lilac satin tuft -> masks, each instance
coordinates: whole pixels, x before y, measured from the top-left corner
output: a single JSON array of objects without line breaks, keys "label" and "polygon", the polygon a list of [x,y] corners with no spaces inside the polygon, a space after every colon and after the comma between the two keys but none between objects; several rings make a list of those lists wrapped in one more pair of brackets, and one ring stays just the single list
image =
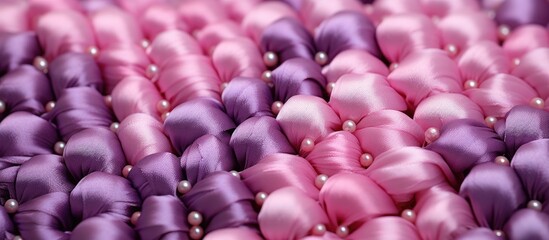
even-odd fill
[{"label": "lilac satin tuft", "polygon": [[32,65],[35,57],[40,55],[42,51],[41,50],[36,34],[33,32],[9,33],[4,32],[0,31],[0,59],[2,59],[0,62],[0,77],[7,73],[11,71],[21,65],[26,64]]}]

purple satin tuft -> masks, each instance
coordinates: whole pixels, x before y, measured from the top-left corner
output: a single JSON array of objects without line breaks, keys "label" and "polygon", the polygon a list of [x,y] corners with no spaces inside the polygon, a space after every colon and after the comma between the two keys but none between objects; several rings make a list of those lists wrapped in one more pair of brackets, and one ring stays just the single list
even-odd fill
[{"label": "purple satin tuft", "polygon": [[189,146],[187,148],[181,157],[181,167],[183,170],[185,178],[193,185],[201,180],[213,172],[220,171],[228,171],[236,169],[237,166],[233,151],[229,144],[229,136],[223,133],[216,136],[208,134],[199,138]]},{"label": "purple satin tuft", "polygon": [[120,176],[123,168],[126,164],[125,157],[120,143],[115,133],[107,129],[98,128],[84,130],[73,135],[66,144],[63,155],[65,164],[74,179],[79,180],[91,173],[98,171]]},{"label": "purple satin tuft", "polygon": [[294,58],[284,62],[284,63],[272,71],[272,79],[275,89],[275,100],[279,100],[285,102],[294,95],[309,95],[322,97],[324,93],[324,88],[326,84],[326,79],[321,73],[321,68],[317,63],[311,60],[302,58]]},{"label": "purple satin tuft", "polygon": [[109,128],[112,122],[112,113],[105,103],[103,96],[94,89],[85,87],[78,87],[66,89],[58,100],[55,107],[52,112],[48,113],[46,117],[48,119],[52,119],[57,126],[65,142],[73,135],[83,130],[93,128]]},{"label": "purple satin tuft", "polygon": [[19,169],[22,164],[30,158],[28,157],[22,157],[12,156],[10,157],[0,157],[0,204],[2,207],[6,200],[11,199],[16,199],[15,192],[15,180]]},{"label": "purple satin tuft", "polygon": [[73,231],[70,239],[75,240],[102,240],[107,239],[128,240],[132,240],[137,239],[137,235],[131,226],[122,221],[115,219],[113,219],[106,215],[102,214],[101,215],[87,219],[78,224],[78,225]]},{"label": "purple satin tuft", "polygon": [[284,62],[287,60],[294,58],[299,58],[314,59],[314,54],[317,52],[314,44],[313,38],[306,28],[298,20],[291,18],[283,18],[268,26],[263,32],[260,45],[263,52],[271,51],[277,55],[280,62]]},{"label": "purple satin tuft", "polygon": [[162,196],[151,196],[144,201],[141,210],[141,216],[138,221],[135,230],[138,232],[141,239],[157,240],[164,239],[174,240],[179,239],[189,239],[188,235],[189,227],[187,224],[187,212],[186,208],[180,200],[174,196],[164,195]]},{"label": "purple satin tuft", "polygon": [[69,197],[68,193],[60,192],[53,192],[33,199],[24,204],[20,205],[19,209],[14,218],[14,221],[17,225],[22,237],[28,239],[69,239],[70,233],[66,233],[66,231],[70,231],[74,226],[75,222],[71,215],[69,201]]},{"label": "purple satin tuft", "polygon": [[[480,226],[487,227],[494,229],[502,229],[506,221],[512,216],[513,212],[525,203],[525,198],[521,183],[517,176],[511,168],[493,163],[485,163],[472,169],[461,185],[460,194],[470,202],[474,213]],[[496,179],[499,181],[494,181]]]},{"label": "purple satin tuft", "polygon": [[549,112],[531,107],[527,106],[517,106],[507,113],[505,122],[503,135],[509,155],[512,156],[518,148],[524,144],[537,139],[549,138]]},{"label": "purple satin tuft", "polygon": [[77,219],[84,220],[102,214],[107,214],[109,218],[116,219],[127,222],[132,214],[141,204],[138,194],[127,179],[122,177],[100,172],[94,172],[85,177],[75,186],[70,195],[70,204],[72,215]]},{"label": "purple satin tuft", "polygon": [[242,181],[229,173],[225,172],[217,172],[209,175],[197,184],[187,193],[181,198],[189,211],[197,211],[201,213],[204,219],[203,224],[206,233],[220,229],[227,228],[248,226],[246,227],[257,228],[257,214],[253,208],[254,196]]},{"label": "purple satin tuft", "polygon": [[165,153],[158,153],[152,154],[142,159],[135,165],[133,167],[128,176],[129,179],[134,187],[139,193],[142,199],[146,199],[152,196],[171,195],[176,196],[178,183],[183,179],[179,158],[171,153],[163,152]]},{"label": "purple satin tuft", "polygon": [[511,162],[511,167],[513,168],[523,184],[525,192],[530,199],[534,199],[540,202],[543,206],[542,211],[549,215],[549,139],[539,139],[541,140],[536,140],[521,146],[514,156]]},{"label": "purple satin tuft", "polygon": [[274,118],[265,116],[266,117],[257,117],[251,118],[245,121],[236,128],[230,140],[230,144],[233,148],[237,159],[240,164],[240,169],[245,169],[254,165],[269,154],[276,153],[284,153],[295,154],[295,151],[288,141],[277,122]]},{"label": "purple satin tuft", "polygon": [[273,101],[272,97],[271,90],[265,82],[261,80],[253,78],[237,77],[232,80],[225,89],[222,95],[222,100],[228,115],[234,120],[237,125],[252,117],[263,116],[272,116],[271,107]]},{"label": "purple satin tuft", "polygon": [[512,218],[508,222],[504,229],[508,239],[549,239],[549,217],[546,213],[542,213],[534,210],[528,209],[523,209],[514,214]]},{"label": "purple satin tuft", "polygon": [[498,8],[496,12],[495,19],[499,24],[503,24],[513,28],[517,27],[521,25],[530,24],[537,24],[545,26],[549,23],[549,2],[545,0],[505,0]]},{"label": "purple satin tuft", "polygon": [[456,120],[445,125],[441,131],[441,135],[437,141],[427,146],[427,149],[437,152],[445,159],[449,167],[456,173],[460,173],[469,169],[476,165],[481,163],[493,161],[497,156],[502,155],[505,151],[505,145],[494,131],[486,126],[482,123],[471,120]]},{"label": "purple satin tuft", "polygon": [[225,113],[222,105],[215,100],[207,98],[201,98],[189,101],[182,104],[173,109],[164,123],[164,128],[174,147],[179,154],[183,153],[185,149],[200,137],[207,134],[217,136],[225,132],[232,130],[235,126],[233,122]]},{"label": "purple satin tuft", "polygon": [[24,64],[28,64],[32,65],[35,57],[41,54],[41,49],[39,45],[37,37],[35,33],[31,32],[12,33],[0,32],[0,76],[1,76],[11,71],[19,66]]},{"label": "purple satin tuft", "polygon": [[53,91],[58,98],[62,95],[64,89],[76,87],[89,87],[97,90],[101,92],[103,91],[103,81],[101,78],[101,73],[95,61],[91,55],[82,53],[66,53],[56,58],[51,63],[49,67],[49,74],[52,84]]},{"label": "purple satin tuft", "polygon": [[22,65],[12,70],[2,77],[0,79],[0,101],[3,101],[6,105],[7,110],[3,113],[0,113],[0,119],[13,112],[22,111],[28,112],[39,116],[45,112],[45,104],[53,99],[50,84],[48,78],[34,67],[30,65]]},{"label": "purple satin tuft", "polygon": [[43,154],[51,154],[53,151],[54,145],[57,140],[57,133],[55,128],[52,124],[37,116],[24,112],[17,112],[11,114],[0,122],[0,139],[5,139],[11,143],[9,144],[0,144],[0,157],[11,156],[33,156]]},{"label": "purple satin tuft", "polygon": [[358,49],[366,51],[375,56],[380,57],[381,55],[377,42],[375,34],[376,30],[372,22],[363,14],[359,12],[348,11],[344,11],[338,13],[323,21],[321,25],[316,29],[315,40],[317,50],[324,52],[328,55],[329,62],[338,54],[344,50],[353,49]]},{"label": "purple satin tuft", "polygon": [[8,238],[8,234],[10,234],[14,232],[14,226],[11,220],[4,207],[2,206],[0,206],[0,238]]},{"label": "purple satin tuft", "polygon": [[30,200],[49,193],[56,192],[70,193],[74,186],[70,178],[70,175],[67,170],[61,157],[57,155],[39,155],[30,159],[20,166],[17,176],[15,188],[17,199],[20,205]]}]

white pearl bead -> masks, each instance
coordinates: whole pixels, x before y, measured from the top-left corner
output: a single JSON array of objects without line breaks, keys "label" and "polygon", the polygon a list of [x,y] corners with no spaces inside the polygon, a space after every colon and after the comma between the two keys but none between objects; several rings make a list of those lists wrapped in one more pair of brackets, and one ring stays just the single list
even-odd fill
[{"label": "white pearl bead", "polygon": [[255,198],[255,202],[256,202],[258,206],[262,206],[268,196],[268,194],[264,192],[260,192],[256,194]]},{"label": "white pearl bead", "polygon": [[499,38],[502,40],[504,40],[510,35],[511,31],[511,30],[508,26],[504,25],[500,25],[502,26],[499,26],[498,31]]},{"label": "white pearl bead", "polygon": [[478,84],[477,81],[473,80],[467,80],[464,84],[464,89],[466,90],[471,89],[478,88]]},{"label": "white pearl bead", "polygon": [[282,107],[283,107],[283,103],[279,101],[275,101],[275,103],[274,101],[271,107],[272,112],[276,115],[280,112]]},{"label": "white pearl bead", "polygon": [[315,61],[320,65],[322,66],[326,64],[328,61],[328,56],[325,52],[319,51],[321,52],[316,53],[315,57]]},{"label": "white pearl bead", "polygon": [[185,180],[183,180],[178,183],[177,190],[180,194],[185,194],[190,191],[192,187],[189,181]]},{"label": "white pearl bead", "polygon": [[328,176],[324,174],[321,174],[317,176],[315,180],[315,186],[319,189],[321,189],[326,182],[327,182],[328,178]]},{"label": "white pearl bead", "polygon": [[170,114],[170,112],[164,112],[163,114],[162,112],[161,118],[164,122]]},{"label": "white pearl bead", "polygon": [[392,63],[389,68],[390,71],[393,71],[399,67],[399,64],[397,63]]},{"label": "white pearl bead", "polygon": [[228,172],[235,177],[237,177],[239,180],[241,177],[238,171],[232,170],[233,171]]},{"label": "white pearl bead", "polygon": [[541,109],[545,108],[544,107],[544,100],[538,97],[533,98],[530,102],[530,105],[533,107]]},{"label": "white pearl bead", "polygon": [[326,90],[328,94],[331,94],[335,86],[335,82],[331,82],[327,84],[326,89]]},{"label": "white pearl bead", "polygon": [[278,57],[274,52],[268,51],[263,56],[263,60],[265,65],[269,67],[272,67],[277,65],[278,63]]},{"label": "white pearl bead", "polygon": [[225,83],[221,83],[220,86],[220,91],[222,92],[227,88],[229,83],[227,82],[223,82]]},{"label": "white pearl bead", "polygon": [[448,44],[445,48],[445,49],[451,57],[453,57],[457,55],[458,51],[458,49],[456,45],[452,44]]},{"label": "white pearl bead", "polygon": [[38,70],[44,72],[42,73],[47,73],[48,71],[48,63],[46,59],[40,56],[38,56],[34,58],[33,64]]},{"label": "white pearl bead", "polygon": [[197,211],[193,211],[191,212],[190,212],[187,218],[187,221],[193,226],[198,226],[202,223],[203,219],[202,215],[198,212]]},{"label": "white pearl bead", "polygon": [[438,129],[433,127],[431,127],[426,130],[424,136],[425,134],[425,140],[427,143],[431,143],[438,139],[440,137],[440,133]]},{"label": "white pearl bead", "polygon": [[166,100],[161,100],[157,103],[156,107],[158,112],[161,113],[168,112],[170,109],[170,103]]},{"label": "white pearl bead", "polygon": [[361,155],[360,159],[360,163],[362,167],[366,168],[370,166],[373,162],[373,157],[372,155],[368,153],[365,153]]},{"label": "white pearl bead", "polygon": [[151,64],[147,67],[146,72],[146,74],[147,78],[151,79],[155,77],[158,71],[158,67],[156,65],[152,64]]},{"label": "white pearl bead", "polygon": [[134,212],[131,217],[130,220],[130,222],[134,225],[136,225],[141,215],[141,212],[137,211],[138,212]]},{"label": "white pearl bead", "polygon": [[316,224],[313,228],[311,232],[312,235],[317,236],[321,236],[325,234],[327,229],[326,230],[326,226],[323,224]]},{"label": "white pearl bead", "polygon": [[342,238],[344,238],[348,236],[349,234],[349,230],[347,226],[339,226],[336,231],[336,235],[337,235]]},{"label": "white pearl bead", "polygon": [[343,123],[342,128],[343,130],[348,132],[352,132],[351,133],[355,131],[357,126],[355,122],[351,120],[347,120]]},{"label": "white pearl bead", "polygon": [[97,47],[93,46],[92,46],[88,48],[88,52],[93,56],[94,56],[94,57],[98,55],[99,51],[99,49]]},{"label": "white pearl bead", "polygon": [[485,118],[485,122],[487,126],[491,128],[496,124],[497,120],[497,118],[492,116],[489,116]]},{"label": "white pearl bead", "polygon": [[189,234],[190,238],[193,239],[201,239],[204,233],[202,228],[199,226],[194,226],[190,229]]},{"label": "white pearl bead", "polygon": [[513,58],[513,64],[516,66],[520,65],[521,61],[519,58],[515,58],[514,60]]},{"label": "white pearl bead", "polygon": [[4,208],[5,208],[7,213],[13,214],[13,213],[17,212],[18,208],[19,208],[19,204],[17,200],[13,199],[8,199],[4,204]]},{"label": "white pearl bead", "polygon": [[542,210],[542,206],[541,202],[540,202],[536,200],[532,200],[528,202],[528,206],[527,207],[534,210],[540,211]]},{"label": "white pearl bead", "polygon": [[113,132],[117,133],[119,129],[120,124],[117,122],[113,122],[110,126],[110,130]]},{"label": "white pearl bead", "polygon": [[410,209],[406,209],[401,213],[401,217],[413,223],[416,219],[416,215],[414,211]]},{"label": "white pearl bead", "polygon": [[497,156],[494,160],[495,163],[501,165],[505,166],[509,166],[510,164],[509,160],[504,156]]},{"label": "white pearl bead", "polygon": [[123,169],[122,171],[122,175],[127,178],[129,174],[133,168],[134,167],[130,165],[126,165]]},{"label": "white pearl bead", "polygon": [[5,102],[0,100],[0,114],[4,113],[5,112],[7,107],[6,106]]},{"label": "white pearl bead", "polygon": [[264,82],[268,83],[272,83],[272,72],[269,70],[267,70],[262,73],[262,77],[261,77]]},{"label": "white pearl bead", "polygon": [[63,155],[64,150],[65,146],[65,143],[61,141],[55,143],[54,148],[55,153],[60,154],[58,155]]},{"label": "white pearl bead", "polygon": [[144,39],[141,41],[141,47],[145,49],[149,47],[150,46],[150,42],[148,40]]},{"label": "white pearl bead", "polygon": [[48,101],[50,102],[46,103],[45,108],[46,112],[50,112],[55,108],[56,104],[54,101]]},{"label": "white pearl bead", "polygon": [[496,236],[499,237],[503,237],[504,236],[504,232],[501,230],[495,230],[493,231]]},{"label": "white pearl bead", "polygon": [[314,141],[313,140],[309,138],[306,138],[302,141],[300,149],[303,151],[308,152],[312,151],[315,145]]},{"label": "white pearl bead", "polygon": [[104,99],[106,106],[109,106],[107,107],[112,108],[112,96],[110,95],[108,95],[104,97]]}]

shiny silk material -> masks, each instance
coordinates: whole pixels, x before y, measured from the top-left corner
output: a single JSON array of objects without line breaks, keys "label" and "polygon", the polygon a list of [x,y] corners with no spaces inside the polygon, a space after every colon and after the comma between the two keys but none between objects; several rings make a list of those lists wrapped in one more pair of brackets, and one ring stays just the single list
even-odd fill
[{"label": "shiny silk material", "polygon": [[115,134],[108,129],[98,128],[93,128],[81,131],[72,136],[66,144],[63,155],[65,164],[70,174],[74,179],[79,180],[93,172],[103,172],[115,175],[121,175],[122,169],[126,163],[124,153],[121,145]]},{"label": "shiny silk material", "polygon": [[22,65],[15,68],[0,78],[0,101],[4,102],[7,110],[0,114],[0,119],[6,116],[10,113],[21,111],[28,112],[39,116],[45,112],[45,106],[47,102],[53,100],[52,92],[48,78],[41,72],[31,65]]},{"label": "shiny silk material", "polygon": [[363,14],[359,12],[349,11],[341,11],[322,22],[315,31],[315,41],[318,51],[322,51],[325,52],[330,60],[332,59],[342,51],[350,49],[360,49],[368,52],[376,57],[380,57],[381,55],[375,36],[375,28],[372,22]]},{"label": "shiny silk material", "polygon": [[50,63],[49,70],[49,76],[51,80],[54,93],[58,98],[61,96],[64,89],[76,87],[89,87],[97,90],[102,93],[103,89],[103,81],[99,69],[92,56],[82,53],[68,53],[60,56]]},{"label": "shiny silk material", "polygon": [[[549,116],[547,112],[527,106],[517,106],[508,113],[505,119],[498,121],[494,130],[481,123],[470,120],[457,120],[446,125],[442,130],[441,137],[427,148],[441,154],[455,173],[466,175],[460,189],[460,194],[470,202],[476,219],[480,226],[496,230],[501,229],[512,239],[544,239],[549,237],[547,229],[549,189],[547,186],[549,181],[549,173],[547,169],[549,165],[549,140],[547,135]],[[476,229],[463,234],[460,238],[473,237],[479,237],[485,235],[484,230]],[[532,200],[538,201],[542,206],[541,213],[524,207]],[[505,156],[510,162],[510,166],[494,163],[495,156]]]},{"label": "shiny silk material", "polygon": [[264,52],[270,51],[277,54],[280,62],[284,62],[289,59],[296,58],[314,59],[314,55],[316,52],[316,48],[313,41],[313,37],[311,35],[299,21],[293,18],[283,18],[268,26],[263,32],[261,40],[261,47]]},{"label": "shiny silk material", "polygon": [[[95,240],[152,240],[361,239],[420,240],[457,239],[549,239],[549,69],[549,0],[284,0],[274,1],[252,0],[32,0],[26,1],[0,0],[0,100],[5,107],[0,114],[0,240],[24,239]],[[200,213],[200,223],[194,222],[192,212]],[[273,51],[277,60],[261,55]],[[44,57],[46,65],[40,66],[37,57]],[[17,201],[17,209],[5,203]]]},{"label": "shiny silk material", "polygon": [[254,196],[241,180],[226,172],[217,172],[209,175],[193,187],[191,191],[186,194],[182,197],[183,202],[189,210],[200,212],[204,218],[204,229],[206,233],[219,229],[234,227],[257,227],[257,214],[253,207]]},{"label": "shiny silk material", "polygon": [[223,104],[225,105],[226,113],[234,120],[236,124],[240,124],[250,117],[273,116],[271,109],[272,102],[273,102],[271,90],[266,83],[258,79],[252,78],[238,77],[231,80],[231,81],[223,92],[222,97]]},{"label": "shiny silk material", "polygon": [[0,59],[2,59],[0,62],[0,76],[2,76],[8,72],[23,64],[32,64],[35,57],[41,53],[41,49],[38,43],[38,40],[35,33],[31,32],[9,33],[4,32],[0,31]]},{"label": "shiny silk material", "polygon": [[181,157],[181,167],[187,180],[192,184],[199,182],[211,173],[217,171],[229,171],[238,168],[232,149],[229,145],[229,136],[225,133],[221,133],[218,135],[207,134],[198,138],[190,145],[186,148]]},{"label": "shiny silk material", "polygon": [[65,141],[66,141],[73,135],[83,130],[97,127],[108,128],[112,122],[112,114],[110,110],[106,105],[103,96],[94,89],[86,87],[79,87],[75,88],[69,88],[64,90],[62,95],[56,103],[54,110],[47,115],[46,118],[51,119],[58,127],[60,133]]},{"label": "shiny silk material", "polygon": [[549,23],[549,2],[542,0],[531,0],[527,1],[519,0],[505,0],[499,7],[496,13],[495,19],[498,23],[507,25],[512,28],[522,25],[527,24],[537,24],[545,26]]},{"label": "shiny silk material", "polygon": [[321,73],[321,69],[319,65],[314,62],[314,61],[302,58],[295,58],[286,61],[272,72],[272,78],[275,88],[275,94],[274,92],[275,99],[285,102],[293,96],[298,95],[302,95],[323,96],[324,92],[324,86],[326,85],[326,81],[324,77]]},{"label": "shiny silk material", "polygon": [[9,140],[10,144],[0,144],[0,157],[13,156],[29,156],[29,157],[42,154],[49,154],[53,152],[54,145],[57,140],[57,133],[55,127],[50,123],[39,117],[26,112],[17,112],[11,114],[0,122],[0,139],[4,139]]},{"label": "shiny silk material", "polygon": [[165,152],[163,153],[154,153],[142,159],[135,165],[133,167],[128,176],[128,177],[135,189],[139,192],[141,199],[147,199],[148,197],[158,195],[158,196],[167,195],[177,196],[177,185],[183,178],[180,168],[180,161],[176,156],[170,153]]},{"label": "shiny silk material", "polygon": [[[199,98],[180,105],[171,112],[164,124],[164,128],[172,143],[177,152],[181,154],[193,142],[198,138],[206,134],[219,135],[227,131],[234,129],[235,126],[231,119],[225,114],[223,108],[219,102],[206,98]],[[216,119],[212,123],[211,119]]]}]

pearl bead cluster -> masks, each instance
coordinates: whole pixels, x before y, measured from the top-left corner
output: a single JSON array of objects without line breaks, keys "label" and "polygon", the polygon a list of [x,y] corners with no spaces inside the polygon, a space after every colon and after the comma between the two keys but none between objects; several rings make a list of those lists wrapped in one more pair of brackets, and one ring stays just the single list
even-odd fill
[{"label": "pearl bead cluster", "polygon": [[189,237],[192,239],[201,239],[204,234],[204,230],[203,229],[200,225],[203,221],[203,217],[199,212],[195,211],[192,211],[188,214],[187,219],[188,223],[192,226],[190,229],[189,233]]}]

